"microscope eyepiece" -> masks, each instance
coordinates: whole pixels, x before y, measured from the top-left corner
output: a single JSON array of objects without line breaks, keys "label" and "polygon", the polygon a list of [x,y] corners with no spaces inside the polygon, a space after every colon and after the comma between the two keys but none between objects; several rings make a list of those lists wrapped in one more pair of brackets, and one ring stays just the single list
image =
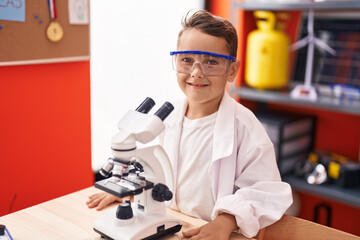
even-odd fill
[{"label": "microscope eyepiece", "polygon": [[147,97],[137,108],[135,111],[147,114],[154,106],[155,104],[154,100],[149,97]]},{"label": "microscope eyepiece", "polygon": [[158,116],[163,122],[169,114],[174,110],[174,106],[170,103],[169,102],[165,102],[158,110],[154,115]]}]

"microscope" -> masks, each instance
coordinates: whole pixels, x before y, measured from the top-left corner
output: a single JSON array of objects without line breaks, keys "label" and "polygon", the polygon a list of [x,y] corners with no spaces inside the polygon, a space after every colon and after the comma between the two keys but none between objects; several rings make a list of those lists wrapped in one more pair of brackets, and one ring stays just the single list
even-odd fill
[{"label": "microscope", "polygon": [[[111,156],[100,171],[101,174],[106,177],[112,175],[110,177],[95,183],[95,187],[121,198],[133,196],[133,203],[128,200],[120,204],[117,208],[111,209],[104,213],[100,218],[95,221],[93,228],[98,233],[104,238],[120,240],[158,239],[159,237],[178,232],[182,228],[181,221],[167,214],[165,202],[172,199],[173,180],[172,169],[167,155],[163,148],[159,145],[147,146],[144,144],[148,143],[158,136],[164,129],[163,120],[171,113],[174,108],[169,102],[165,102],[154,115],[148,114],[156,103],[150,98],[146,98],[135,111],[131,110],[127,112],[118,124],[119,132],[112,138],[111,147],[112,158]],[[140,146],[136,146],[139,141]]]}]

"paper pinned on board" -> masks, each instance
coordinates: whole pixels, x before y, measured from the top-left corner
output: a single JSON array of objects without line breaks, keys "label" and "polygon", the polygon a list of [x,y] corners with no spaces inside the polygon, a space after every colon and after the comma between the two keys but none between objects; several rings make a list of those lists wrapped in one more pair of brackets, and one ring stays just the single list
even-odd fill
[{"label": "paper pinned on board", "polygon": [[5,0],[0,0],[0,20],[17,21],[21,22],[25,22],[25,0],[11,0],[13,1]]},{"label": "paper pinned on board", "polygon": [[70,24],[75,24],[84,25],[89,24],[89,0],[68,0],[69,21]]}]

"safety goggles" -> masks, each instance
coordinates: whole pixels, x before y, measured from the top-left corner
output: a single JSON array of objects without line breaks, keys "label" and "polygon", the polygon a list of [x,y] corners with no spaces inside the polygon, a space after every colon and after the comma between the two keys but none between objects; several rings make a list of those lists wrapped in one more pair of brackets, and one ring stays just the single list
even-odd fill
[{"label": "safety goggles", "polygon": [[200,51],[175,51],[169,53],[172,57],[173,69],[179,73],[186,74],[190,75],[194,69],[197,64],[201,67],[203,74],[207,76],[221,76],[227,73],[228,69],[230,68],[231,62],[235,62],[236,58],[232,56],[224,55],[210,52]]}]

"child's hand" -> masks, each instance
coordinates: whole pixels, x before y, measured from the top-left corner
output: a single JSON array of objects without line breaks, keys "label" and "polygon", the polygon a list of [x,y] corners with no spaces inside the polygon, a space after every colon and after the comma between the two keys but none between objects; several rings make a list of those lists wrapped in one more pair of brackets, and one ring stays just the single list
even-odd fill
[{"label": "child's hand", "polygon": [[97,207],[96,210],[101,210],[110,204],[116,201],[122,202],[122,199],[120,198],[105,192],[101,192],[99,193],[94,194],[90,196],[89,195],[89,199],[86,203],[89,208],[92,208]]},{"label": "child's hand", "polygon": [[228,240],[232,232],[238,228],[237,224],[236,223],[235,217],[229,214],[224,213],[220,215],[217,218],[201,227],[189,230],[185,232],[183,232],[183,236],[187,238],[189,238],[193,240],[203,239],[210,240]]}]

